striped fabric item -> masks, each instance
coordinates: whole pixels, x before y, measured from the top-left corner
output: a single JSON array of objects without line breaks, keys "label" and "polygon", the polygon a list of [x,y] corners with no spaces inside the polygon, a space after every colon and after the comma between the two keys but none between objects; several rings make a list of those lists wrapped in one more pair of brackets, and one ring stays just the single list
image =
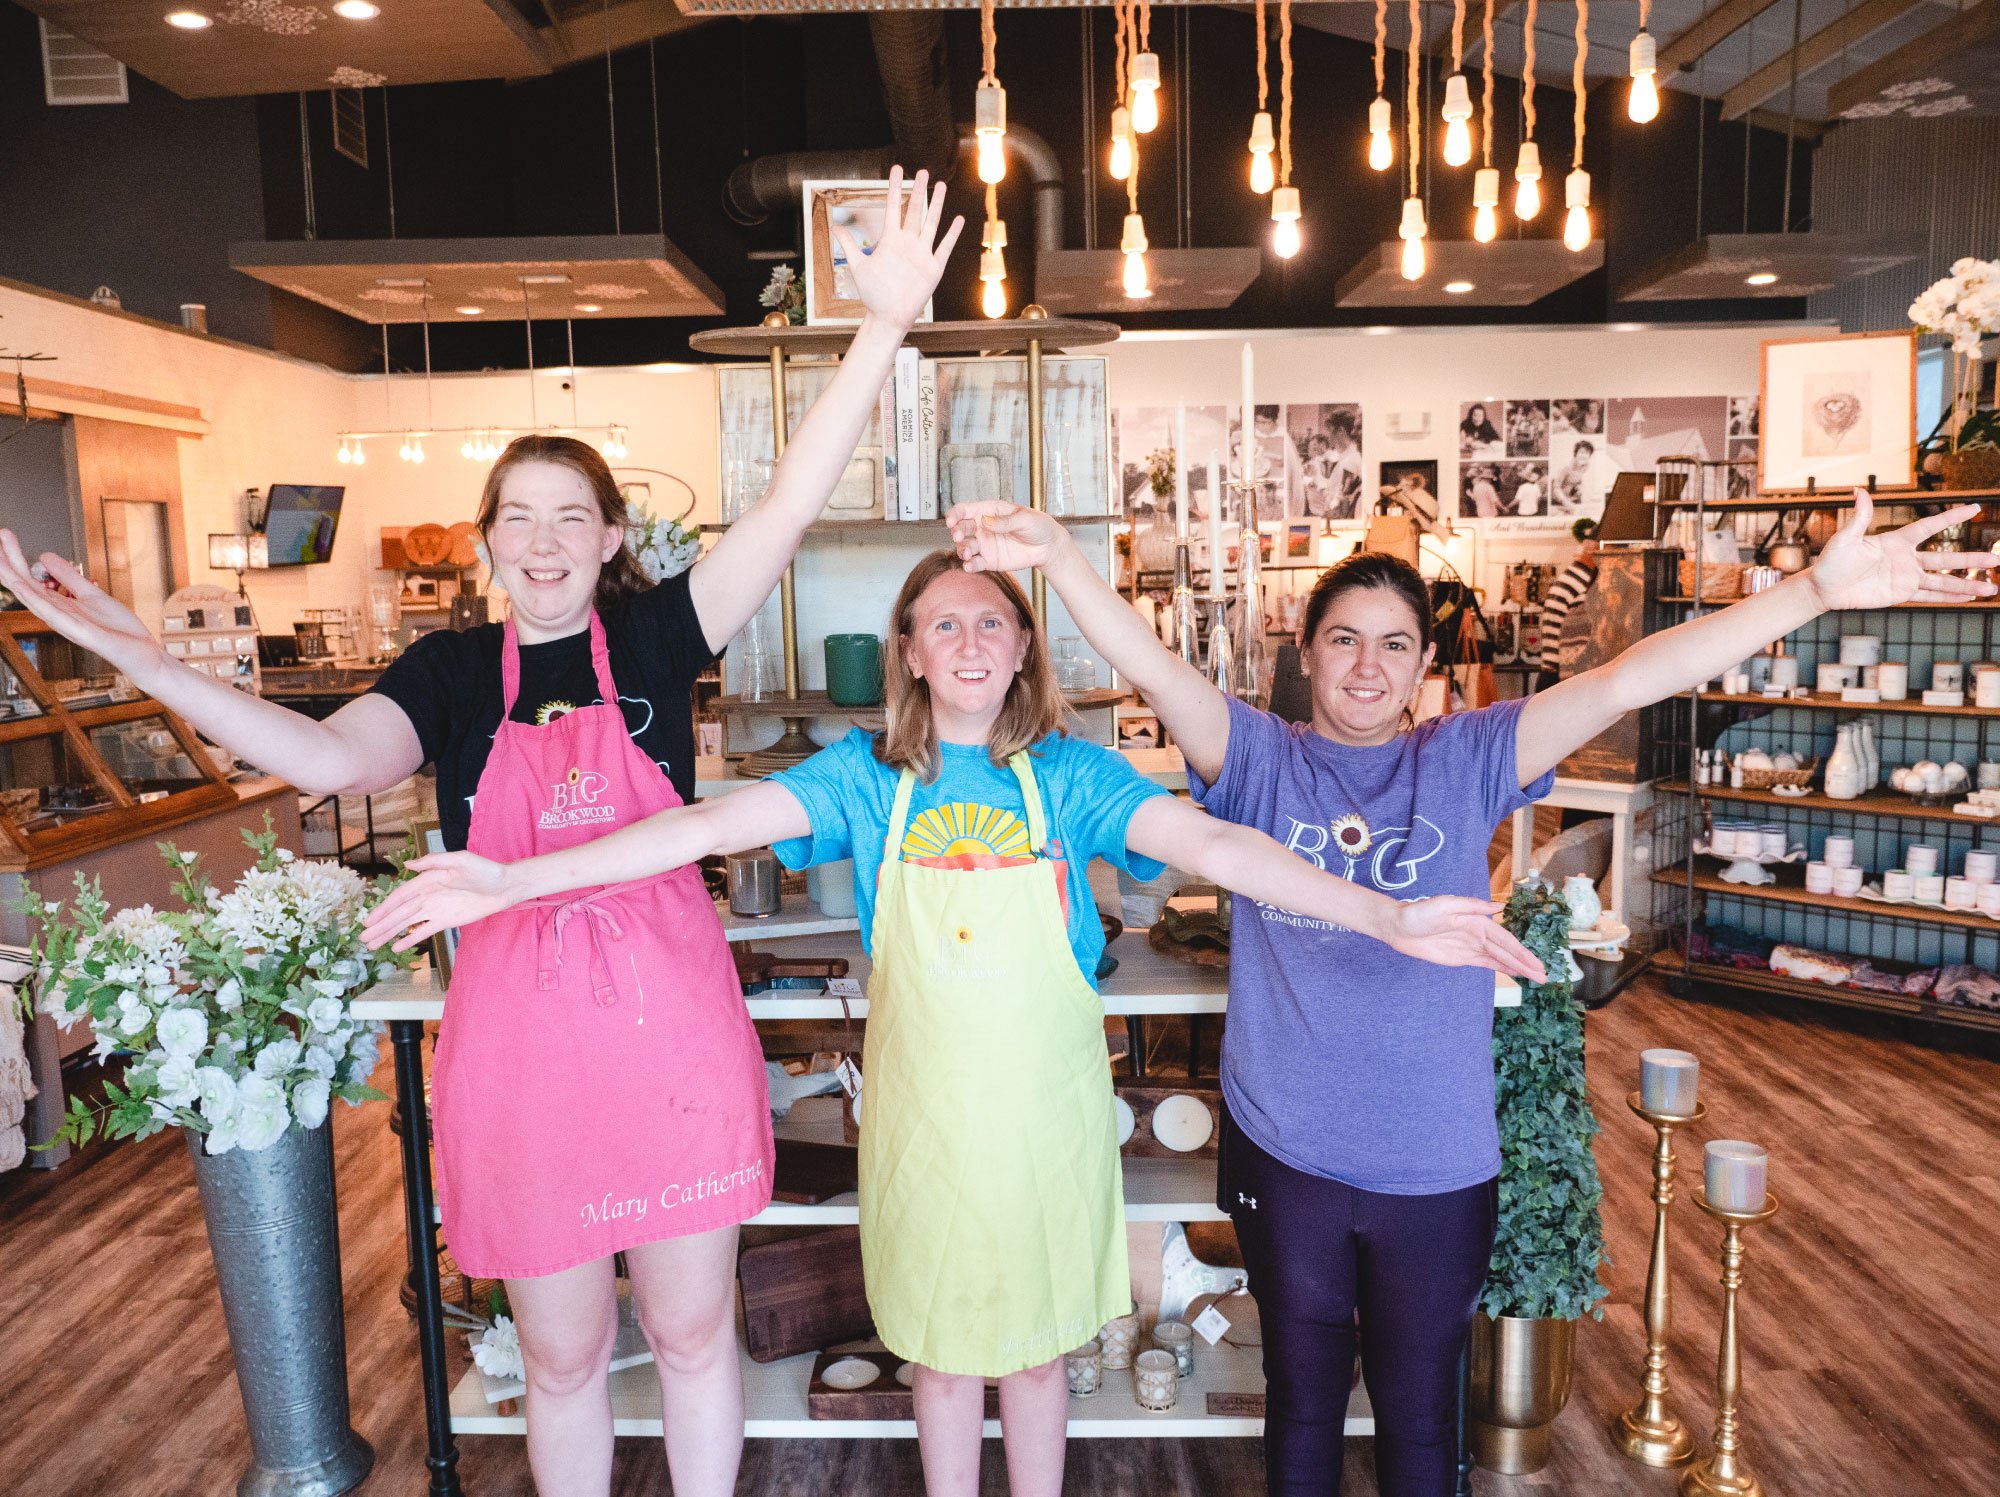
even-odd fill
[{"label": "striped fabric item", "polygon": [[1539,640],[1539,665],[1542,672],[1553,673],[1559,670],[1560,645],[1563,622],[1572,607],[1582,599],[1594,580],[1595,567],[1578,560],[1570,563],[1552,583],[1542,602],[1542,619]]}]

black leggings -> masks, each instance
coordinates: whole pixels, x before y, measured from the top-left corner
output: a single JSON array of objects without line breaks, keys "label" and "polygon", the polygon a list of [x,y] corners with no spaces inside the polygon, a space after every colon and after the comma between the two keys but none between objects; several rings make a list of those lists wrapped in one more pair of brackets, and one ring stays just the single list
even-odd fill
[{"label": "black leggings", "polygon": [[1353,1379],[1357,1324],[1366,1347],[1361,1366],[1375,1414],[1375,1466],[1381,1497],[1450,1497],[1456,1485],[1456,1400],[1459,1364],[1492,1249],[1497,1205],[1497,1180],[1439,1194],[1409,1196],[1374,1193],[1293,1169],[1262,1150],[1225,1116],[1218,1178],[1219,1202],[1234,1222],[1262,1323],[1267,1391],[1265,1450],[1270,1497],[1337,1497],[1341,1486],[1344,1421]]}]

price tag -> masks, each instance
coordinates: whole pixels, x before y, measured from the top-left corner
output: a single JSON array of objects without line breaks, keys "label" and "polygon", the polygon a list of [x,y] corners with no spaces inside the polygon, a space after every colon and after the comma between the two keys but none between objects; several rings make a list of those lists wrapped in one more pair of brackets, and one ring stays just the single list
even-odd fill
[{"label": "price tag", "polygon": [[1199,1334],[1212,1346],[1218,1343],[1230,1326],[1230,1322],[1211,1304],[1192,1322],[1192,1329]]},{"label": "price tag", "polygon": [[851,977],[831,977],[826,980],[826,992],[828,996],[837,999],[860,1000],[864,995],[859,981]]},{"label": "price tag", "polygon": [[851,1057],[844,1057],[836,1069],[835,1074],[844,1093],[851,1098],[858,1097],[862,1087],[862,1073]]}]

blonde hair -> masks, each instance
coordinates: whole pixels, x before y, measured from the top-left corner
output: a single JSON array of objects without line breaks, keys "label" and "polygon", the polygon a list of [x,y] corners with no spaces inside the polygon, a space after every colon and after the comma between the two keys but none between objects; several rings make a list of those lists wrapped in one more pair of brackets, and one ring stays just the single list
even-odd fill
[{"label": "blonde hair", "polygon": [[[575,438],[532,432],[513,439],[488,471],[475,521],[480,536],[485,537],[495,518],[506,476],[517,467],[530,462],[550,463],[568,468],[584,479],[604,525],[624,527],[628,507],[606,462],[598,450]],[[602,566],[595,585],[593,604],[599,609],[646,591],[652,586],[628,545],[622,544]]]},{"label": "blonde hair", "polygon": [[[915,630],[915,606],[926,590],[943,575],[965,569],[957,553],[946,547],[926,555],[908,574],[892,607],[885,675],[888,730],[877,740],[876,757],[891,768],[912,770],[926,785],[934,781],[942,764],[927,682],[911,673],[904,646]],[[988,739],[989,758],[997,766],[1054,731],[1064,731],[1067,711],[1042,634],[1020,585],[1006,572],[978,573],[992,583],[1011,607],[1027,642],[1023,663],[1010,685]]]}]

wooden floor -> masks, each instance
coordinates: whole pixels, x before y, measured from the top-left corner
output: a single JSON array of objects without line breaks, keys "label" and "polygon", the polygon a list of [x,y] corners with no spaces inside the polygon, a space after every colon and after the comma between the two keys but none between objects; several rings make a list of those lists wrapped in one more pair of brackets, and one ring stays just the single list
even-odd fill
[{"label": "wooden floor", "polygon": [[[1600,1120],[1611,1299],[1604,1323],[1582,1329],[1575,1394],[1557,1429],[1553,1462],[1531,1479],[1478,1478],[1480,1492],[1672,1493],[1675,1475],[1629,1465],[1609,1449],[1604,1424],[1636,1393],[1648,1232],[1650,1135],[1624,1108],[1643,1046],[1673,1044],[1701,1055],[1709,1119],[1681,1151],[1697,1167],[1702,1139],[1735,1136],[1768,1144],[1781,1214],[1752,1236],[1743,1316],[1748,1454],[1772,1494],[1824,1497],[1941,1493],[1980,1497],[2000,1488],[2000,1064],[1982,1056],[1914,1046],[1890,1033],[1778,1006],[1749,1008],[1676,1000],[1647,979],[1589,1019],[1589,1076]],[[12,1175],[0,1188],[0,1492],[9,1497],[208,1497],[229,1493],[249,1454],[186,1147],[171,1133],[44,1176]],[[396,1158],[383,1104],[337,1111],[336,1130],[354,1421],[378,1452],[366,1493],[418,1497],[425,1489],[414,1336],[395,1296],[403,1261]],[[1261,1492],[1263,1467],[1255,1441],[1073,1441],[1068,1490],[1112,1497]],[[884,1497],[922,1491],[913,1443],[752,1442],[739,1492]],[[1713,1231],[1685,1205],[1675,1218],[1673,1373],[1679,1407],[1707,1443],[1719,1301]],[[462,1445],[466,1489],[483,1497],[532,1491],[519,1442],[473,1437]],[[616,1491],[655,1497],[669,1487],[657,1445],[620,1441]],[[1374,1494],[1367,1440],[1350,1441],[1346,1492]],[[987,1489],[1005,1491],[998,1445],[988,1443]]]}]

